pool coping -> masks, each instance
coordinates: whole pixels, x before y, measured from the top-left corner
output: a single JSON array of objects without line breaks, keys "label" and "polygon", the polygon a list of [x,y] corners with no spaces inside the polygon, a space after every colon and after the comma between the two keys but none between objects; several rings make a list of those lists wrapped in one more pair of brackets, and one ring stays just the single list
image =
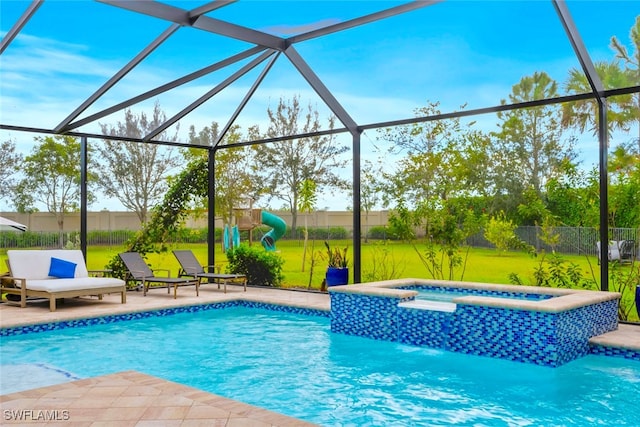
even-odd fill
[{"label": "pool coping", "polygon": [[410,278],[370,283],[331,287],[328,292],[347,293],[394,298],[401,300],[412,298],[419,294],[416,290],[398,289],[398,287],[415,285],[443,287],[534,294],[551,296],[551,298],[539,300],[525,300],[511,299],[487,296],[462,296],[453,298],[453,303],[472,305],[480,305],[506,309],[558,313],[593,304],[619,299],[622,295],[617,292],[594,291],[577,289],[567,289],[540,287],[495,284]]}]

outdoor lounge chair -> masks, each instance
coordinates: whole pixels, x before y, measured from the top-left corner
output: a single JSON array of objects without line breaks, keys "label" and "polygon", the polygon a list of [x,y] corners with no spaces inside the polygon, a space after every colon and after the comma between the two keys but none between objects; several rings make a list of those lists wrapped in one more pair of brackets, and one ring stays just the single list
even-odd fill
[{"label": "outdoor lounge chair", "polygon": [[19,302],[21,307],[26,307],[26,303],[29,298],[48,298],[50,311],[56,311],[56,300],[60,299],[90,296],[97,296],[101,301],[103,295],[113,293],[120,293],[122,305],[126,303],[126,287],[124,281],[114,277],[95,277],[95,271],[87,270],[84,254],[79,250],[34,250],[7,250],[7,264],[10,274],[2,277],[0,291],[5,294],[8,301]]},{"label": "outdoor lounge chair", "polygon": [[[610,241],[608,247],[608,261],[617,261],[621,263],[632,263],[637,254],[636,253],[635,240],[622,240],[618,241]],[[598,265],[601,261],[600,252],[600,241],[596,243],[598,259]]]},{"label": "outdoor lounge chair", "polygon": [[169,272],[167,269],[167,277],[159,277],[154,275],[154,271],[150,268],[140,254],[136,252],[127,252],[118,254],[128,270],[127,281],[140,282],[143,288],[143,295],[145,296],[152,283],[162,284],[167,286],[167,292],[170,293],[171,286],[173,286],[174,292],[174,299],[177,299],[177,290],[178,286],[191,285],[195,285],[196,291],[196,296],[199,296],[199,280],[193,278],[181,277],[169,277]]},{"label": "outdoor lounge chair", "polygon": [[[199,262],[191,250],[174,250],[173,252],[181,266],[179,276],[186,276],[193,277],[199,280],[206,279],[213,283],[217,283],[219,290],[221,283],[224,287],[224,293],[226,293],[226,284],[242,284],[246,293],[247,280],[245,275],[239,274],[227,274],[206,272],[204,268]],[[219,267],[215,266],[209,266],[206,268],[215,268],[219,271]]]}]

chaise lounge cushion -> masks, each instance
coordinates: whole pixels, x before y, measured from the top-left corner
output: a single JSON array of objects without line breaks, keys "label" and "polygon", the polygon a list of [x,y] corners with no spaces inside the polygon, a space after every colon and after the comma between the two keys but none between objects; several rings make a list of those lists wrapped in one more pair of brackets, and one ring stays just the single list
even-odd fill
[{"label": "chaise lounge cushion", "polygon": [[93,277],[89,280],[79,280],[72,278],[54,279],[28,280],[27,285],[28,289],[36,291],[57,292],[62,292],[82,289],[89,290],[94,289],[98,290],[105,287],[121,285],[123,283],[120,279],[107,277]]}]

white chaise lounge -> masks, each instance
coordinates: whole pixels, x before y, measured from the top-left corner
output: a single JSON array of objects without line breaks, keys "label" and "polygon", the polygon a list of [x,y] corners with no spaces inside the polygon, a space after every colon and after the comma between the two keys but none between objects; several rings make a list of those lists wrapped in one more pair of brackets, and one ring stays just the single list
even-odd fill
[{"label": "white chaise lounge", "polygon": [[1,286],[2,293],[20,295],[20,307],[26,307],[27,297],[41,297],[48,298],[50,302],[50,311],[56,311],[56,299],[97,295],[101,300],[103,294],[120,293],[122,304],[126,303],[126,287],[124,281],[116,278],[108,277],[92,277],[87,269],[83,255],[80,250],[8,250],[7,252],[10,277],[3,277],[3,281],[13,281],[15,287]]}]

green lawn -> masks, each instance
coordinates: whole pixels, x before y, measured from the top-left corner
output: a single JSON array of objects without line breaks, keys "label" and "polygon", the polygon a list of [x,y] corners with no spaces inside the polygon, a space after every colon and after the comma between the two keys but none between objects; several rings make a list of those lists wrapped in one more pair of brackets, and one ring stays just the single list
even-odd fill
[{"label": "green lawn", "polygon": [[[500,254],[494,250],[473,248],[469,251],[463,278],[459,270],[453,280],[459,280],[488,283],[509,284],[509,273],[517,273],[526,284],[533,284],[533,272],[540,260],[521,253]],[[396,277],[430,278],[428,271],[411,245],[403,243],[392,242],[382,246],[378,243],[367,243],[362,245],[362,280],[366,280],[373,270],[375,265],[378,272],[383,268],[396,270]],[[309,262],[312,243],[317,260],[311,280],[311,289],[319,289],[324,276],[326,261],[320,256],[324,254],[324,245],[322,241],[309,242],[307,253],[307,263],[303,273],[302,264],[303,243],[298,241],[278,241],[277,246],[278,254],[285,260],[283,271],[285,277],[283,287],[307,288],[310,280]],[[91,246],[88,250],[88,269],[103,269],[105,265],[123,249],[122,247]],[[578,265],[585,276],[590,277],[594,276],[599,282],[599,267],[595,256],[591,257],[565,255],[565,259]],[[148,254],[147,260],[152,267],[170,269],[172,277],[176,275],[179,265],[170,251],[162,254]],[[207,262],[207,244],[179,244],[169,249],[191,249],[204,266]],[[224,266],[227,262],[219,244],[216,248],[216,263]],[[349,247],[349,256],[353,255],[351,241],[331,241],[332,246]],[[5,266],[6,250],[0,252],[0,265]],[[635,311],[630,321],[638,321]],[[624,295],[625,299],[633,299],[633,295]]]}]

